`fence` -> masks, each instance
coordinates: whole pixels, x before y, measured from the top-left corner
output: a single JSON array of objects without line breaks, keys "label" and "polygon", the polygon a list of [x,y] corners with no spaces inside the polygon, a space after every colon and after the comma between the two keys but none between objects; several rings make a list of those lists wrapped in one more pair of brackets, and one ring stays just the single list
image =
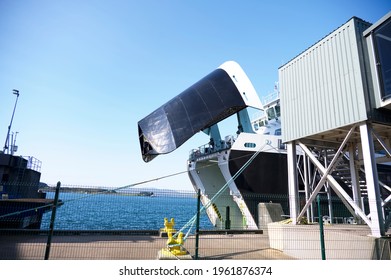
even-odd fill
[{"label": "fence", "polygon": [[[108,188],[64,185],[60,187],[58,206],[54,214],[55,186],[40,186],[40,199],[0,199],[0,259],[138,259],[160,259],[168,243],[168,236],[161,230],[165,227],[164,218],[174,218],[174,229],[183,231],[184,237],[183,250],[187,251],[185,255],[163,255],[166,258],[221,259],[320,259],[322,255],[319,221],[315,215],[313,222],[298,226],[290,224],[287,216],[288,196],[274,196],[247,195],[245,199],[259,229],[247,229],[243,227],[235,227],[235,223],[216,226],[211,223],[206,211],[199,211],[197,194],[193,191],[182,191],[134,188],[114,189]],[[348,216],[344,205],[336,200],[333,204],[334,213],[338,213],[331,222],[324,198],[320,208],[323,213],[325,251],[327,259],[376,259],[389,258],[390,243],[388,238],[376,239],[369,237],[370,231],[366,225],[355,224]],[[242,215],[235,217],[236,211],[230,211],[230,220],[243,219]],[[188,221],[197,221],[197,212],[199,212],[199,227]],[[178,233],[174,233],[174,240],[179,237]],[[222,220],[227,219],[224,214]]]}]

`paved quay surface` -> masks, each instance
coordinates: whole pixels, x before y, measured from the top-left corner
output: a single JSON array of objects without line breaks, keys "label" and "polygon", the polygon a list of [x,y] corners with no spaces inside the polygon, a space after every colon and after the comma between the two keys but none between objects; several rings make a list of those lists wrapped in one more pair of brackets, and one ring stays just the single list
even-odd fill
[{"label": "paved quay surface", "polygon": [[[53,236],[50,251],[50,255],[49,259],[54,260],[154,260],[158,259],[158,253],[161,249],[166,247],[167,238],[157,236],[117,235],[71,235],[67,236]],[[270,249],[268,236],[260,234],[226,234],[224,235],[200,235],[199,244],[199,259],[212,259],[216,260],[231,259],[285,260],[292,258],[275,249]],[[0,235],[0,259],[5,260],[35,260],[44,259],[47,240],[47,236],[43,235]],[[184,246],[189,252],[193,257],[195,253],[195,236],[190,236],[185,242]]]}]

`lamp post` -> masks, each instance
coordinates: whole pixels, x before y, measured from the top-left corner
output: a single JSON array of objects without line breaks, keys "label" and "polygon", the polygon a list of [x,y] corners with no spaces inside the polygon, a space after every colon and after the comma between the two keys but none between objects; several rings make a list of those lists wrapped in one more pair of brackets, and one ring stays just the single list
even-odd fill
[{"label": "lamp post", "polygon": [[8,127],[8,130],[5,143],[3,150],[3,152],[4,154],[6,150],[9,151],[9,146],[8,148],[9,142],[9,140],[10,132],[16,108],[19,95],[19,91],[15,89],[13,89],[13,94],[17,95],[16,96],[16,99],[12,115],[11,119],[10,124]]}]

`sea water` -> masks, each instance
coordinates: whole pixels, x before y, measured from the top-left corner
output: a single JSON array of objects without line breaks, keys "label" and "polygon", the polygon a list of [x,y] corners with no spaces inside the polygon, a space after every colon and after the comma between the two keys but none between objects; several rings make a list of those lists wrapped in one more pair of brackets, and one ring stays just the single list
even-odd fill
[{"label": "sea water", "polygon": [[[174,218],[175,222],[175,228],[179,229],[190,221],[197,214],[197,199],[192,195],[187,194],[183,195],[165,195],[141,196],[118,194],[65,193],[60,193],[59,199],[64,203],[57,209],[54,226],[54,229],[61,230],[157,230],[164,227],[164,218]],[[204,212],[200,220],[200,229],[210,229],[212,226]],[[50,224],[51,212],[44,214],[41,226],[41,229],[48,229]],[[52,198],[55,193],[48,193],[46,198]]]}]

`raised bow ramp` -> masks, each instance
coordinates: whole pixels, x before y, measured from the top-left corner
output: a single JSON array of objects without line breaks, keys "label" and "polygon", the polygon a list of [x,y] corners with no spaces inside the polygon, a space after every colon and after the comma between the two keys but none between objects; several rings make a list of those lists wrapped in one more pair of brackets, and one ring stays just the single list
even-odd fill
[{"label": "raised bow ramp", "polygon": [[138,122],[138,129],[141,153],[144,161],[149,162],[158,155],[172,152],[179,147],[194,135],[200,131],[204,130],[247,107],[262,108],[262,105],[256,92],[252,84],[240,65],[232,61],[228,61],[175,97]]}]

